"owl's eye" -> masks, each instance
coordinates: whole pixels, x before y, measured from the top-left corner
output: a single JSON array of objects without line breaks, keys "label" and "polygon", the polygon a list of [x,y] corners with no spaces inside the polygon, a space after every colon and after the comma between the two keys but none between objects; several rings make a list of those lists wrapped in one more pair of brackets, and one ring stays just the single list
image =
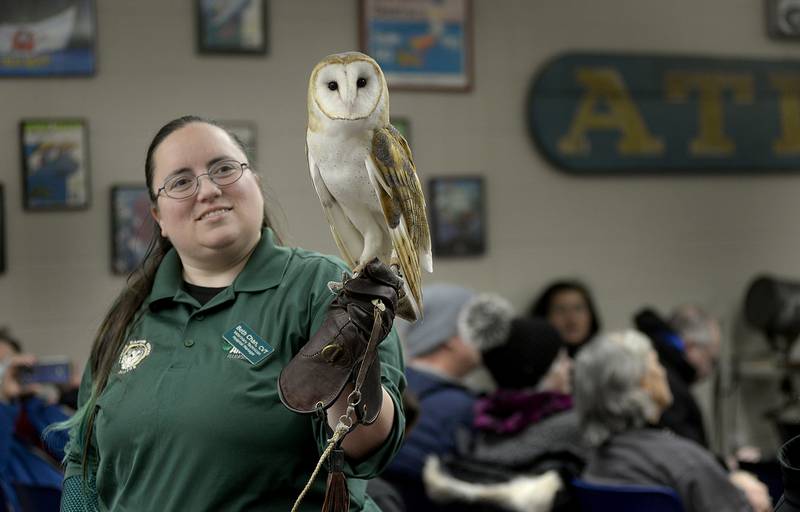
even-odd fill
[{"label": "owl's eye", "polygon": [[358,78],[356,84],[358,88],[362,88],[366,86],[367,82],[368,81],[364,78]]},{"label": "owl's eye", "polygon": [[338,88],[338,83],[335,81],[329,81],[327,85],[330,91],[336,91]]}]

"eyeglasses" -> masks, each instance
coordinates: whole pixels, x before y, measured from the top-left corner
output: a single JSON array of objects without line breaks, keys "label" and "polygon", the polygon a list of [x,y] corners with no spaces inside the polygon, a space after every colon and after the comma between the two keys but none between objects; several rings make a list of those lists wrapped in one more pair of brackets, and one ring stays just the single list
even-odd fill
[{"label": "eyeglasses", "polygon": [[196,176],[189,173],[179,174],[171,177],[165,181],[162,187],[158,189],[156,196],[157,198],[163,191],[167,197],[174,199],[185,199],[194,195],[199,189],[199,179],[206,175],[213,183],[219,187],[225,187],[233,184],[241,178],[245,169],[249,167],[248,163],[243,163],[233,160],[222,160],[212,165],[207,172]]}]

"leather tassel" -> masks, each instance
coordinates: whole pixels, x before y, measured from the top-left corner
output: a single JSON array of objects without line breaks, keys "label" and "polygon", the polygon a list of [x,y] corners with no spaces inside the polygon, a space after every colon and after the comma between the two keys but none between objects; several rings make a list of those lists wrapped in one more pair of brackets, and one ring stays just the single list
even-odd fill
[{"label": "leather tassel", "polygon": [[350,501],[347,480],[343,472],[344,456],[343,450],[337,448],[332,451],[328,461],[328,468],[329,472],[326,491],[321,512],[348,512]]}]

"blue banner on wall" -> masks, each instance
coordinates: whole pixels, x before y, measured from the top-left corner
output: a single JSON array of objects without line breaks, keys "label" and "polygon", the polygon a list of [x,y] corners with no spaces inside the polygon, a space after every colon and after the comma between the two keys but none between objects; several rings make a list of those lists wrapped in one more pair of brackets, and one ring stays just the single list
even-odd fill
[{"label": "blue banner on wall", "polygon": [[800,61],[745,60],[662,56],[575,53],[561,56],[547,63],[536,77],[529,93],[527,113],[531,135],[544,154],[559,168],[578,174],[593,174],[609,172],[666,172],[789,171],[800,170]]}]

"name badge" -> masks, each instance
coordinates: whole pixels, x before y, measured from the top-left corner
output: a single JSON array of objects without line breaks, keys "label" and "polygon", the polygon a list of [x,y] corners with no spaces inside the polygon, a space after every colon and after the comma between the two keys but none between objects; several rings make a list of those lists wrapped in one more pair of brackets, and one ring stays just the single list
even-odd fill
[{"label": "name badge", "polygon": [[244,357],[253,365],[257,365],[263,361],[274,352],[274,348],[271,346],[252,329],[243,322],[239,324],[223,334],[223,339],[239,350]]}]

